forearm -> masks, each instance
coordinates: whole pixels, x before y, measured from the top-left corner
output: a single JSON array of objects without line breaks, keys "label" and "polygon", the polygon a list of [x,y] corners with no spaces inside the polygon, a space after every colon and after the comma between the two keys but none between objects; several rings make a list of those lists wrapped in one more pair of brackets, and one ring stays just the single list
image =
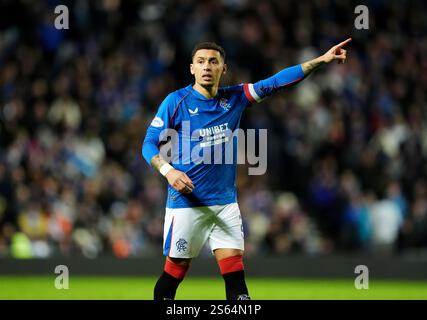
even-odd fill
[{"label": "forearm", "polygon": [[257,82],[253,84],[249,83],[243,85],[244,93],[250,103],[256,102],[260,102],[266,97],[298,83],[307,77],[311,73],[323,65],[332,61],[336,60],[340,63],[344,63],[346,59],[346,50],[342,47],[352,40],[350,38],[333,47],[324,54],[312,60],[287,68],[268,78]]},{"label": "forearm", "polygon": [[150,141],[144,141],[143,148],[142,152],[144,157],[149,164],[158,171],[164,176],[173,168],[162,156],[157,145],[150,139],[148,140]]},{"label": "forearm", "polygon": [[161,156],[159,146],[160,134],[160,130],[156,128],[149,127],[146,134],[142,147],[142,154],[147,163],[157,170],[166,162]]},{"label": "forearm", "polygon": [[161,166],[167,163],[166,160],[164,160],[160,153],[157,155],[153,156],[150,162],[150,163],[154,169],[155,168],[158,171],[160,171]]},{"label": "forearm", "polygon": [[320,56],[312,60],[305,62],[301,64],[304,75],[307,76],[314,71],[326,63],[324,56]]}]

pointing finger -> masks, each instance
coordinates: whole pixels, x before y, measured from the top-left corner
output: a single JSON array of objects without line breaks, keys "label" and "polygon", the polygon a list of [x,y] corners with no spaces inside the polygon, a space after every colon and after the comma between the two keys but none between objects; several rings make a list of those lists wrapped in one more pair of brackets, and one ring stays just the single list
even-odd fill
[{"label": "pointing finger", "polygon": [[349,38],[337,45],[338,48],[340,48],[344,46],[351,41],[352,41],[352,38]]}]

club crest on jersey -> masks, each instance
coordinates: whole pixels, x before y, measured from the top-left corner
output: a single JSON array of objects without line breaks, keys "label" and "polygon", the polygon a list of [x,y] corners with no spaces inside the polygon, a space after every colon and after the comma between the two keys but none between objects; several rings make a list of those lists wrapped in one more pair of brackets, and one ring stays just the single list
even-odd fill
[{"label": "club crest on jersey", "polygon": [[188,244],[186,240],[182,238],[180,238],[176,243],[177,250],[181,253],[181,251],[185,252],[187,249],[187,244]]},{"label": "club crest on jersey", "polygon": [[193,116],[198,115],[198,107],[197,107],[193,110],[189,108],[188,109],[188,110],[190,114],[190,116]]},{"label": "club crest on jersey", "polygon": [[227,111],[231,108],[231,104],[229,103],[228,103],[227,99],[223,98],[221,99],[220,100],[220,105],[223,109]]}]

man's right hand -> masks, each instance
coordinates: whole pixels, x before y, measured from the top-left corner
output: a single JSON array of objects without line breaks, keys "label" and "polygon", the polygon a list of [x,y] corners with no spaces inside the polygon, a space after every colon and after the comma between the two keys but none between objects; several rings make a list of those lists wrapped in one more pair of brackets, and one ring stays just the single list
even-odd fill
[{"label": "man's right hand", "polygon": [[167,178],[169,184],[176,190],[182,193],[190,193],[194,190],[194,186],[192,182],[188,176],[183,172],[175,169],[172,169],[167,173],[165,177]]}]

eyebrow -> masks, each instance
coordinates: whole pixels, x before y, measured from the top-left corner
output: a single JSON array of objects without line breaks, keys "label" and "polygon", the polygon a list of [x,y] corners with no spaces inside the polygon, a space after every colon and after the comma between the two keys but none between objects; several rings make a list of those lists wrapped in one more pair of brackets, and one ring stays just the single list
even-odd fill
[{"label": "eyebrow", "polygon": [[213,60],[218,60],[218,58],[216,57],[208,57],[199,56],[195,57],[196,61],[198,59],[202,59],[206,60],[204,59]]}]

